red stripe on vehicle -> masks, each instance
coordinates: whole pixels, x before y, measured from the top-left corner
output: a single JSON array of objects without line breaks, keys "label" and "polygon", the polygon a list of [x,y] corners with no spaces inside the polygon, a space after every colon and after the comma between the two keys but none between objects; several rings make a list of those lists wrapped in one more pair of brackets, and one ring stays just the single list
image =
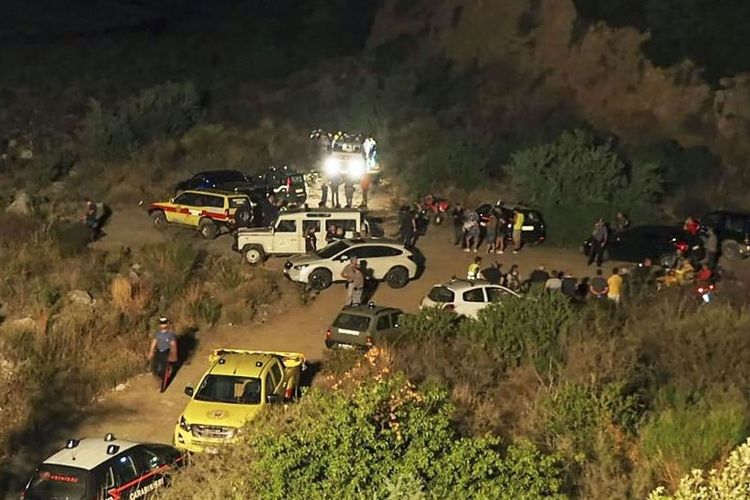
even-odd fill
[{"label": "red stripe on vehicle", "polygon": [[201,212],[201,217],[208,217],[212,219],[221,220],[227,220],[231,218],[227,216],[223,213],[209,212],[205,210]]},{"label": "red stripe on vehicle", "polygon": [[151,477],[162,473],[167,471],[171,469],[171,465],[165,465],[163,466],[135,479],[134,479],[127,483],[118,487],[108,491],[108,495],[112,497],[113,500],[119,500],[120,496],[122,495],[123,491],[146,480]]}]

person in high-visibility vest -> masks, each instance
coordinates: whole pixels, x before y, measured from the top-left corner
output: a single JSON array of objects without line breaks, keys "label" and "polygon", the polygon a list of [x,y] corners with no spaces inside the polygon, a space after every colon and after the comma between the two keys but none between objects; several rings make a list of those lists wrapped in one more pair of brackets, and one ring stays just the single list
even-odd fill
[{"label": "person in high-visibility vest", "polygon": [[477,280],[482,278],[481,268],[481,264],[482,258],[478,256],[474,259],[473,263],[469,265],[467,273],[467,280]]}]

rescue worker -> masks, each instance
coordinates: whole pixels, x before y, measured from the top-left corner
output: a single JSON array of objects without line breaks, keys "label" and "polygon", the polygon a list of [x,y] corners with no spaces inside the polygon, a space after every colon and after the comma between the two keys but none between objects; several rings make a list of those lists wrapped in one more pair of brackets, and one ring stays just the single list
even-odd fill
[{"label": "rescue worker", "polygon": [[415,222],[408,206],[405,205],[400,208],[398,217],[399,231],[399,235],[403,245],[410,248],[413,236],[416,231]]},{"label": "rescue worker", "polygon": [[482,259],[479,255],[473,259],[475,260],[469,265],[467,272],[467,280],[476,280],[481,279],[482,275],[481,274],[481,265]]},{"label": "rescue worker", "polygon": [[512,237],[514,248],[514,254],[517,254],[521,250],[522,244],[522,231],[525,219],[525,215],[519,210],[517,208],[514,212],[513,226],[512,233]]},{"label": "rescue worker", "polygon": [[347,281],[347,294],[345,306],[355,306],[361,303],[364,286],[364,274],[359,266],[358,258],[354,255],[342,271],[341,276],[343,278]]},{"label": "rescue worker", "polygon": [[450,215],[451,215],[453,230],[453,242],[454,246],[458,246],[462,244],[463,236],[464,210],[461,204],[457,203],[451,210]]},{"label": "rescue worker", "polygon": [[161,392],[163,392],[166,385],[163,381],[171,374],[172,365],[177,362],[178,358],[176,334],[169,329],[170,323],[166,317],[159,318],[159,330],[155,333],[149,349],[148,358],[151,363],[152,374],[159,380],[161,387]]}]

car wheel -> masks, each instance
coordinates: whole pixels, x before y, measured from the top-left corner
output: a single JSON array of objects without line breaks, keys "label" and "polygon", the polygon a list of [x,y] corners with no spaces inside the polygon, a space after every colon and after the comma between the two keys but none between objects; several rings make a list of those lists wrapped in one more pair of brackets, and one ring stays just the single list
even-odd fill
[{"label": "car wheel", "polygon": [[409,279],[409,274],[407,269],[401,266],[397,266],[389,270],[385,278],[388,285],[392,288],[396,289],[404,287],[408,283]]},{"label": "car wheel", "polygon": [[247,247],[244,251],[244,257],[246,262],[251,265],[256,265],[262,263],[265,258],[263,248],[257,245]]},{"label": "car wheel", "polygon": [[251,225],[253,217],[252,216],[252,211],[251,207],[245,205],[238,208],[235,213],[235,220],[238,227],[248,227]]},{"label": "car wheel", "polygon": [[743,257],[742,256],[739,244],[735,241],[727,240],[722,243],[721,248],[721,255],[727,259],[732,261],[739,260]]},{"label": "car wheel", "polygon": [[199,224],[199,229],[201,236],[205,239],[213,239],[217,237],[218,233],[218,228],[215,222],[209,219],[202,219]]},{"label": "car wheel", "polygon": [[308,281],[311,288],[318,291],[325,289],[331,286],[332,282],[332,275],[330,271],[326,269],[315,269],[310,275]]},{"label": "car wheel", "polygon": [[165,214],[162,210],[158,210],[151,213],[151,217],[154,225],[157,229],[162,230],[166,229],[168,225],[168,222]]}]

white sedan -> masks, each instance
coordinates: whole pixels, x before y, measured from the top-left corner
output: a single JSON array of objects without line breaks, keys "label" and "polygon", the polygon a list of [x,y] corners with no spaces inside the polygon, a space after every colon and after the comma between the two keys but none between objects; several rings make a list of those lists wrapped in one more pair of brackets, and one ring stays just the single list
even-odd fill
[{"label": "white sedan", "polygon": [[510,296],[519,297],[517,293],[503,286],[494,284],[481,280],[474,280],[454,279],[447,283],[434,285],[430,292],[421,302],[420,308],[437,307],[452,311],[459,315],[474,318],[478,315],[479,311],[491,303],[500,301]]}]

